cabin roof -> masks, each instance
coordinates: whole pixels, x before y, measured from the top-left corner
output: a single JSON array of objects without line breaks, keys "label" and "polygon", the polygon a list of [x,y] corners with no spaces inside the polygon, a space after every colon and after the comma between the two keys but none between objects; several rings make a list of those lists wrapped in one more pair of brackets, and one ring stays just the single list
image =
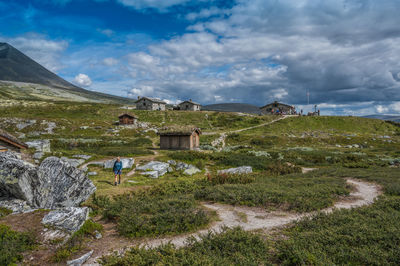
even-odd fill
[{"label": "cabin roof", "polygon": [[201,131],[199,128],[183,127],[181,128],[168,128],[161,130],[160,130],[158,134],[161,136],[189,136],[193,134],[195,132],[197,132],[199,135],[203,133]]},{"label": "cabin roof", "polygon": [[294,108],[295,107],[287,104],[286,104],[278,102],[272,102],[274,103],[270,103],[264,106],[260,107],[260,109],[262,109],[271,105],[277,104],[285,106],[290,108]]},{"label": "cabin roof", "polygon": [[14,136],[10,134],[2,129],[0,129],[0,140],[1,140],[5,142],[9,143],[9,144],[19,148],[28,148],[28,146],[24,143]]},{"label": "cabin roof", "polygon": [[189,103],[195,105],[201,105],[201,104],[194,102],[191,100],[187,100],[182,102],[178,105],[181,105],[185,103]]},{"label": "cabin roof", "polygon": [[138,118],[136,116],[126,113],[122,114],[117,117],[120,118],[126,116],[132,118]]},{"label": "cabin roof", "polygon": [[151,102],[163,104],[165,104],[167,103],[159,99],[147,97],[142,97],[135,102],[136,103],[142,100],[143,99],[145,99]]}]

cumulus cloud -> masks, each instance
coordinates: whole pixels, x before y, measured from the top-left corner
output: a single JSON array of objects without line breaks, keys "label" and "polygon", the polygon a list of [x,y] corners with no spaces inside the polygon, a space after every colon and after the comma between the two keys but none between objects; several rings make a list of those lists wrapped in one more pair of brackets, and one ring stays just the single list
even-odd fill
[{"label": "cumulus cloud", "polygon": [[163,1],[155,0],[118,0],[118,2],[126,6],[132,7],[139,10],[142,9],[146,9],[150,8],[157,9],[160,11],[164,11],[169,8],[176,5],[181,5],[191,1],[189,0],[161,0]]},{"label": "cumulus cloud", "polygon": [[84,87],[88,87],[92,85],[92,81],[88,75],[80,73],[80,74],[77,75],[74,79],[75,83],[80,86]]},{"label": "cumulus cloud", "polygon": [[110,57],[103,59],[103,63],[107,66],[111,66],[115,65],[119,63],[119,59],[118,61],[117,59]]}]

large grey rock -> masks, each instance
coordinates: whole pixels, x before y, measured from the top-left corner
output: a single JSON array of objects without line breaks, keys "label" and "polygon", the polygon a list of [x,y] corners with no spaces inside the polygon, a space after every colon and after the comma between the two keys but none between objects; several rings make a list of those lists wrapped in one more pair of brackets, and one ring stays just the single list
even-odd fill
[{"label": "large grey rock", "polygon": [[89,160],[92,156],[88,155],[73,155],[72,157],[85,160]]},{"label": "large grey rock", "polygon": [[201,172],[201,170],[196,167],[191,165],[191,167],[185,170],[184,170],[183,174],[187,175],[191,175]]},{"label": "large grey rock", "polygon": [[183,162],[178,162],[176,165],[176,170],[180,171],[181,170],[185,170],[191,168],[191,165],[187,164]]},{"label": "large grey rock", "polygon": [[84,223],[88,218],[89,213],[89,209],[86,207],[65,207],[67,208],[58,209],[50,212],[42,218],[42,224],[49,226],[56,229],[70,233],[73,233],[79,230]]},{"label": "large grey rock", "polygon": [[38,152],[34,153],[32,157],[34,158],[32,159],[39,160],[44,156],[44,153],[42,152]]},{"label": "large grey rock", "polygon": [[[134,163],[134,158],[122,158],[124,159],[119,159],[121,160],[123,169],[128,169],[132,168],[132,167]],[[112,159],[114,160],[111,160],[104,162],[104,168],[108,169],[112,169],[116,160],[117,159]]]},{"label": "large grey rock", "polygon": [[28,205],[26,201],[18,199],[0,199],[0,207],[8,209],[12,211],[14,212],[12,213],[25,213],[33,211],[34,209]]},{"label": "large grey rock", "polygon": [[67,162],[55,157],[49,157],[44,160],[39,167],[35,166],[20,159],[12,152],[0,153],[0,198],[20,199],[26,201],[28,205],[34,208],[43,208],[52,209],[60,207],[70,207],[77,206],[84,201],[87,200],[96,189],[90,179],[88,179],[85,173]]},{"label": "large grey rock", "polygon": [[142,174],[151,178],[154,178],[155,179],[159,177],[159,175],[158,171],[146,171],[148,172],[143,172]]},{"label": "large grey rock", "polygon": [[47,153],[51,152],[50,140],[34,140],[34,141],[26,142],[29,148],[33,148],[38,152],[42,152]]},{"label": "large grey rock", "polygon": [[80,266],[84,263],[92,256],[93,252],[93,250],[85,254],[79,258],[74,260],[67,261],[67,265],[76,266]]},{"label": "large grey rock", "polygon": [[241,166],[241,167],[225,169],[224,170],[220,170],[219,169],[218,174],[245,174],[252,173],[252,167],[250,166]]},{"label": "large grey rock", "polygon": [[[153,161],[141,166],[139,166],[135,169],[138,171],[147,171],[153,172],[156,171],[158,175],[157,177],[152,177],[154,178],[158,178],[159,176],[163,176],[164,174],[168,172],[169,164],[167,163],[157,161]],[[145,172],[144,175],[149,175],[151,174],[146,174],[146,172]]]},{"label": "large grey rock", "polygon": [[85,162],[85,160],[83,159],[72,159],[65,157],[61,157],[61,161],[62,160],[72,165],[72,166],[77,167]]}]

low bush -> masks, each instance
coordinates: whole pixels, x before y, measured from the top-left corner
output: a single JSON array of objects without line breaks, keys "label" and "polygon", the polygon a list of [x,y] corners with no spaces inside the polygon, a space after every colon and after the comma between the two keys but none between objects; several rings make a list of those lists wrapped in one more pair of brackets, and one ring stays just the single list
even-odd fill
[{"label": "low bush", "polygon": [[207,181],[210,183],[214,185],[223,184],[246,184],[251,183],[255,181],[255,177],[253,175],[247,174],[228,174],[223,173],[219,174],[214,174],[216,175],[208,174],[207,177]]},{"label": "low bush", "polygon": [[118,196],[113,199],[104,209],[104,215],[107,219],[117,220],[118,230],[121,234],[129,237],[156,236],[170,234],[174,234],[192,231],[207,224],[210,220],[204,209],[199,208],[192,195],[172,195],[163,196],[152,195],[149,193],[134,193],[134,194]]},{"label": "low bush", "polygon": [[300,221],[293,227],[286,230],[284,240],[279,241],[277,245],[277,256],[280,264],[289,265],[400,265],[400,252],[398,246],[400,242],[400,197],[385,197],[374,204],[370,206],[357,209],[347,210],[338,210],[331,214],[320,214],[313,218]]},{"label": "low bush", "polygon": [[0,207],[0,218],[8,215],[12,213],[12,210],[10,210],[6,208]]},{"label": "low bush", "polygon": [[15,265],[23,259],[22,253],[33,248],[35,244],[35,240],[32,234],[27,233],[23,233],[12,231],[8,226],[0,224],[0,265]]},{"label": "low bush", "polygon": [[106,266],[121,265],[253,265],[255,266],[268,265],[269,249],[267,244],[260,236],[243,230],[239,228],[229,229],[225,228],[220,234],[210,232],[197,240],[193,238],[189,239],[189,245],[182,248],[177,248],[171,244],[164,245],[156,248],[150,249],[140,248],[136,247],[126,252],[124,256],[112,255],[101,258],[101,263]]}]

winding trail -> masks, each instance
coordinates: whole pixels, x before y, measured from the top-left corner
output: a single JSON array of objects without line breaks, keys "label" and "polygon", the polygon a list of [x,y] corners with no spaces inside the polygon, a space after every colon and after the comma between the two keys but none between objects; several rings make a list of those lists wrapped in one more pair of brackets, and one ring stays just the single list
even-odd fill
[{"label": "winding trail", "polygon": [[[87,262],[83,265],[97,265],[96,260],[102,256],[110,254],[110,250],[103,246],[109,243],[118,253],[122,253],[130,247],[139,245],[143,247],[150,248],[156,247],[169,242],[178,247],[185,246],[187,238],[192,236],[199,239],[202,234],[206,234],[210,230],[218,233],[225,227],[234,227],[239,226],[248,231],[257,229],[268,230],[288,224],[306,217],[313,217],[317,212],[304,213],[302,214],[279,211],[275,211],[269,212],[262,208],[238,206],[234,206],[216,203],[203,203],[204,207],[217,212],[220,220],[212,224],[209,228],[195,232],[196,233],[154,239],[140,240],[131,240],[124,238],[118,237],[116,232],[114,232],[116,237],[115,242],[107,238],[103,244],[99,243],[96,245],[104,247],[101,251],[95,249],[94,256]],[[336,209],[349,209],[371,204],[381,193],[380,187],[375,184],[353,179],[346,179],[347,183],[353,186],[354,190],[346,197],[335,203],[333,207],[325,208],[322,212],[327,213],[331,213]],[[109,241],[114,242],[112,245]]]},{"label": "winding trail", "polygon": [[269,122],[254,126],[231,131],[224,132],[220,133],[220,135],[217,139],[212,142],[212,146],[216,147],[217,146],[221,145],[221,149],[225,147],[225,140],[228,135],[228,134],[237,133],[253,129],[266,126],[274,123],[281,120],[285,119],[289,117],[293,117],[293,115],[287,115],[279,117],[279,118]]}]

